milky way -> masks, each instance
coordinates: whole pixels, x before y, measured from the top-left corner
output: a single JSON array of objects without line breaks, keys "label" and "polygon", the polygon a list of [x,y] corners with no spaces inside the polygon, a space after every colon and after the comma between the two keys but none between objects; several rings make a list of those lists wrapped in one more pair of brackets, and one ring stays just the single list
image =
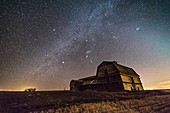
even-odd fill
[{"label": "milky way", "polygon": [[3,90],[13,89],[13,90],[25,87],[36,87],[41,90],[46,89],[61,89],[69,87],[69,81],[72,79],[76,79],[96,74],[96,68],[103,60],[116,61],[121,64],[123,64],[134,68],[141,77],[144,84],[144,86],[149,86],[158,82],[170,80],[170,17],[170,1],[166,0],[43,0],[39,1],[29,0],[1,0],[0,3],[0,79],[0,89]]}]

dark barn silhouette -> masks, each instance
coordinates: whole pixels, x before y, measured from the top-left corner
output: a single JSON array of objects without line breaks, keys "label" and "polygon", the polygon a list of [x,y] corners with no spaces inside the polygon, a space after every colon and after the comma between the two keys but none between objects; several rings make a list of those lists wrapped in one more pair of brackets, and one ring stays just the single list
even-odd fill
[{"label": "dark barn silhouette", "polygon": [[131,91],[139,91],[144,90],[139,76],[133,69],[119,64],[115,61],[112,62],[108,61],[104,61],[98,66],[96,75],[84,78],[77,80],[72,80],[70,83],[70,90],[73,91],[80,91],[89,90],[106,91],[126,91],[124,90]]}]

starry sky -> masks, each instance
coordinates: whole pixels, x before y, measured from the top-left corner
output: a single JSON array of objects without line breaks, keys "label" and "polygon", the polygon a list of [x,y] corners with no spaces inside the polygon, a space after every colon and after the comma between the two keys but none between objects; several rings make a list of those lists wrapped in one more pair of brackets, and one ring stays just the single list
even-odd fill
[{"label": "starry sky", "polygon": [[70,80],[84,77],[96,74],[96,68],[103,60],[112,61],[116,61],[121,64],[131,67],[140,75],[145,88],[170,88],[170,6],[170,0],[0,0],[0,90],[18,90],[27,87],[35,87],[40,90],[63,89],[68,89]]}]

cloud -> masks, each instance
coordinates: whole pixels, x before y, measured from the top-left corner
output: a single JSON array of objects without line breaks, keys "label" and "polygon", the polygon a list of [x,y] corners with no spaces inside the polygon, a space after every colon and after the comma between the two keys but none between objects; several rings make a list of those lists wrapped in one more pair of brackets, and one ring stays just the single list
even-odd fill
[{"label": "cloud", "polygon": [[170,89],[170,80],[166,81],[163,81],[148,87],[145,87],[145,89]]}]

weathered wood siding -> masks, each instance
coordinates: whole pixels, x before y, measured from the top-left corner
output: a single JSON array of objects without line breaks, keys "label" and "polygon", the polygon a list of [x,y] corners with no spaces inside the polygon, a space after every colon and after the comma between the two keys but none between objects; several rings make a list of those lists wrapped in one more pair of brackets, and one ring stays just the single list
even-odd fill
[{"label": "weathered wood siding", "polygon": [[136,90],[144,90],[141,84],[135,84]]},{"label": "weathered wood siding", "polygon": [[120,75],[121,76],[121,80],[124,82],[127,82],[132,83],[130,76],[124,75]]},{"label": "weathered wood siding", "polygon": [[141,83],[140,78],[138,77],[133,77],[134,83]]},{"label": "weathered wood siding", "polygon": [[142,84],[139,77],[137,76],[132,76],[134,77],[127,75],[123,74],[125,75],[120,75],[123,83],[124,89],[127,90],[131,91],[132,90],[143,90]]},{"label": "weathered wood siding", "polygon": [[103,63],[102,65],[98,66],[97,72],[96,76],[97,74],[97,77],[103,77],[108,76],[105,74],[109,74],[107,75],[118,73],[118,72],[114,66],[112,65],[114,64],[107,64]]},{"label": "weathered wood siding", "polygon": [[132,91],[131,87],[132,89],[133,87],[133,85],[129,83],[123,83],[124,89],[125,90]]}]

